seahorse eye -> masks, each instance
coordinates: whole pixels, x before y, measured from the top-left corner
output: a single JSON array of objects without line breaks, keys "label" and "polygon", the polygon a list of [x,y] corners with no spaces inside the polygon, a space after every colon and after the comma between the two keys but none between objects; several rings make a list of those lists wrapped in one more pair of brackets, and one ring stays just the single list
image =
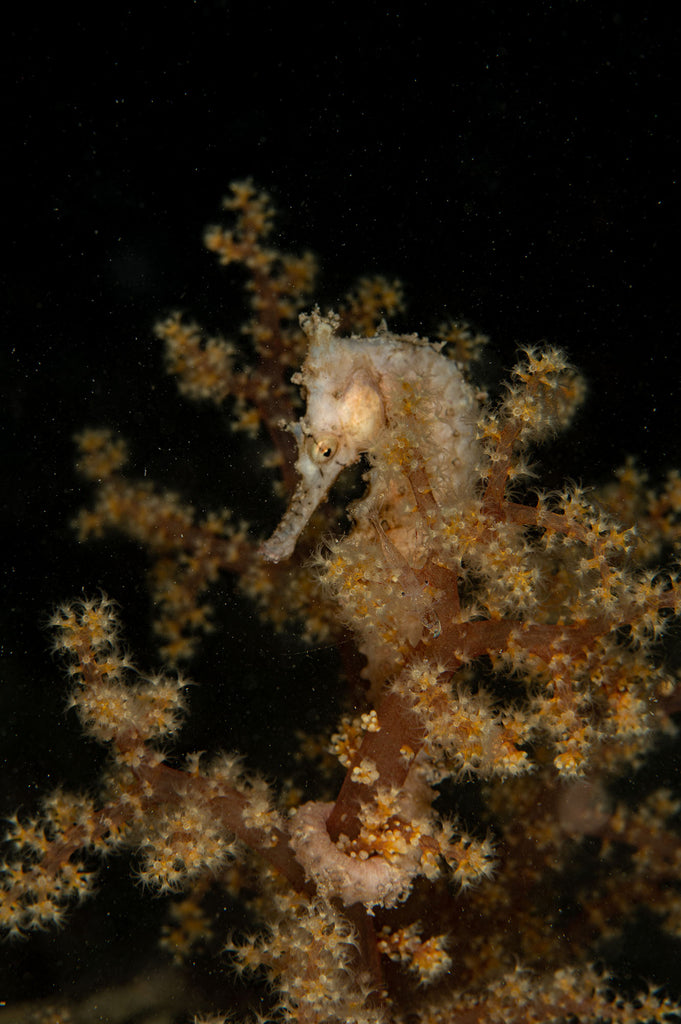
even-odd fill
[{"label": "seahorse eye", "polygon": [[338,442],[336,438],[332,436],[324,436],[315,441],[314,437],[309,439],[309,449],[311,458],[317,463],[323,463],[332,459],[338,449]]}]

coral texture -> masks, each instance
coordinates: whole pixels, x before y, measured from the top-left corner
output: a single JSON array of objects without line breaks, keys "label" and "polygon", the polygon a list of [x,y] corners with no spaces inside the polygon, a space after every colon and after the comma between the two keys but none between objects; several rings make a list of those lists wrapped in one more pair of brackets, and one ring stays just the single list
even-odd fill
[{"label": "coral texture", "polygon": [[[626,802],[615,788],[675,733],[672,716],[681,706],[676,677],[665,665],[662,636],[679,612],[681,592],[676,573],[653,566],[678,543],[681,494],[676,474],[654,495],[631,464],[596,497],[573,485],[553,494],[529,485],[528,449],[569,426],[584,396],[584,384],[563,353],[550,348],[524,350],[500,399],[493,402],[472,383],[472,364],[485,340],[462,325],[444,325],[435,342],[390,331],[385,323],[403,309],[400,286],[382,279],[364,279],[334,314],[311,306],[314,259],[283,255],[266,244],[273,216],[268,198],[247,182],[235,184],[225,204],[234,225],[209,229],[205,243],[224,263],[246,267],[252,315],[245,328],[248,351],[173,314],[157,326],[168,368],[184,397],[232,405],[234,428],[270,442],[265,466],[277,470],[289,508],[268,540],[222,511],[201,517],[178,497],[124,475],[127,446],[105,429],[88,429],[79,436],[79,468],[95,485],[95,498],[76,523],[82,541],[117,529],[147,546],[156,629],[169,671],[145,674],[124,650],[116,607],[106,597],[63,604],[52,615],[55,648],[71,679],[70,703],[87,734],[109,749],[108,766],[99,786],[79,795],[58,791],[46,798],[39,817],[12,819],[2,880],[0,923],[11,936],[63,923],[70,905],[91,894],[96,856],[132,850],[140,879],[158,892],[177,894],[162,941],[179,965],[215,930],[200,906],[213,892],[239,891],[262,928],[224,936],[223,971],[269,981],[264,1019],[315,1024],[533,1022],[671,1020],[679,1010],[659,992],[626,997],[595,965],[644,907],[660,931],[678,935],[681,918],[676,798],[660,788]],[[191,756],[182,768],[169,760],[170,745],[188,711],[187,681],[173,666],[190,658],[213,621],[209,590],[222,573],[231,573],[270,629],[297,628],[307,643],[339,644],[348,696],[341,722],[324,739],[290,737],[320,767],[331,754],[344,773],[338,785],[324,772],[312,792],[284,777],[275,789],[235,755]],[[331,489],[359,464],[361,496],[348,505]],[[212,1006],[212,1022],[231,1007]]]}]

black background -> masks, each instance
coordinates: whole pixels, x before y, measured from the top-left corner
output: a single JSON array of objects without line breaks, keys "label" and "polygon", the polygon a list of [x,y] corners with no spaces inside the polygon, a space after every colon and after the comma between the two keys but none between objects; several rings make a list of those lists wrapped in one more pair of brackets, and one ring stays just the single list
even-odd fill
[{"label": "black background", "polygon": [[[68,523],[85,498],[72,466],[72,433],[87,425],[109,425],[130,439],[135,470],[176,488],[202,510],[226,504],[252,519],[254,533],[272,528],[279,512],[265,478],[251,472],[260,450],[228,434],[226,413],[188,406],[165,377],[152,323],[171,309],[183,308],[209,327],[236,336],[245,314],[237,274],[222,272],[200,243],[203,226],[216,220],[229,181],[249,176],[273,193],[280,215],[274,240],[287,250],[314,250],[321,262],[320,298],[333,306],[360,273],[384,273],[404,281],[409,311],[398,326],[426,334],[448,316],[464,317],[493,338],[482,369],[491,383],[512,365],[517,345],[547,340],[566,349],[588,378],[589,400],[574,429],[544,454],[544,483],[557,487],[566,476],[588,484],[605,480],[630,452],[658,478],[680,460],[678,426],[678,75],[678,26],[674,17],[605,3],[435,5],[321,4],[305,14],[299,5],[179,1],[173,4],[103,4],[4,15],[2,158],[5,290],[2,341],[5,596],[3,601],[0,724],[4,742],[3,807],[25,807],[60,780],[74,786],[98,757],[63,711],[65,688],[50,658],[43,622],[54,602],[102,588],[121,601],[129,632],[145,664],[154,658],[143,581],[144,554],[124,543],[78,546]],[[186,747],[236,747],[276,768],[263,718],[293,694],[303,727],[311,725],[324,693],[323,670],[291,641],[274,643],[225,583],[223,630],[196,667],[202,701],[218,695],[227,711],[182,736]],[[95,956],[44,938],[13,951],[11,991],[81,987]],[[137,930],[137,905],[115,928]],[[262,674],[271,680],[272,706],[262,694]]]}]

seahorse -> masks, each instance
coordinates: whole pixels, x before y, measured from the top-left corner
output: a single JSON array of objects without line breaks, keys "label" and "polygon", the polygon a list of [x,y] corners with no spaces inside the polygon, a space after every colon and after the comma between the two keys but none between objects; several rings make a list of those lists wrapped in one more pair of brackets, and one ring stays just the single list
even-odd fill
[{"label": "seahorse", "polygon": [[338,336],[339,317],[332,313],[324,317],[317,309],[299,319],[309,342],[307,357],[291,381],[305,390],[306,410],[302,418],[289,426],[298,443],[297,471],[300,479],[286,513],[272,535],[261,547],[262,557],[275,563],[290,557],[312,513],[325,498],[341,471],[367,455],[369,466],[367,495],[351,509],[355,519],[380,504],[382,519],[387,523],[392,541],[413,566],[415,498],[407,474],[421,464],[435,499],[440,505],[455,502],[457,492],[470,483],[478,456],[475,434],[476,402],[473,389],[465,380],[458,365],[442,352],[442,346],[413,335],[394,335],[382,324],[374,338]]}]

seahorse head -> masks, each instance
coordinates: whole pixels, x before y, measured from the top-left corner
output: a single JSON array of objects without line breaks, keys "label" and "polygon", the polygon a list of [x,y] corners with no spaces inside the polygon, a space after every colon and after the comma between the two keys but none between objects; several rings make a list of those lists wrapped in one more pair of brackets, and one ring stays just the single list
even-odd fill
[{"label": "seahorse head", "polygon": [[292,379],[306,390],[307,404],[305,415],[290,428],[298,442],[298,458],[296,466],[300,479],[286,514],[272,536],[261,548],[262,557],[275,562],[290,557],[298,538],[317,506],[323,501],[342,469],[354,463],[373,446],[385,423],[384,400],[370,360],[364,357],[361,340],[336,337],[337,317],[322,318],[317,311],[300,320],[311,344],[301,371]]}]

